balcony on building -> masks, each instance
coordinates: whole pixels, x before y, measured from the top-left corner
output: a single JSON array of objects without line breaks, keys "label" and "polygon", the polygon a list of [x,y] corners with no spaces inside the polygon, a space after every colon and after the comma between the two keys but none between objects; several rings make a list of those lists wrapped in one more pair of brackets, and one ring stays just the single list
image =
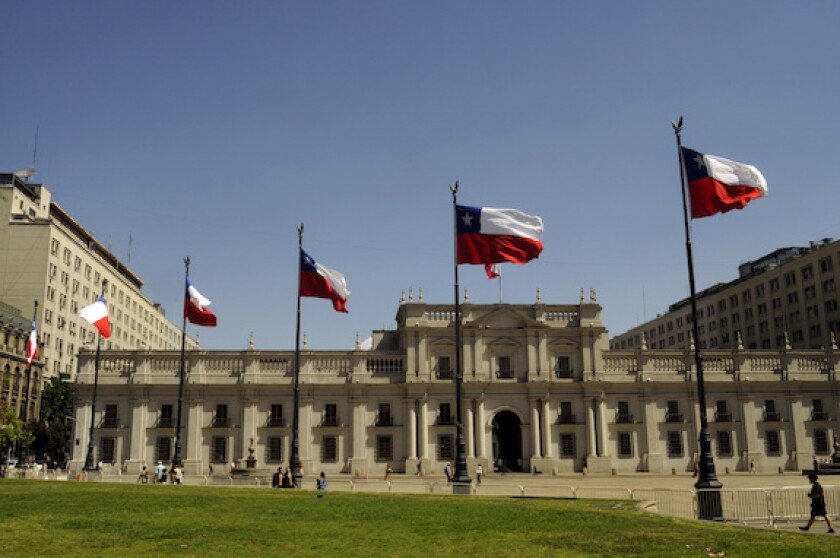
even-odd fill
[{"label": "balcony on building", "polygon": [[272,416],[274,415],[268,417],[266,424],[267,427],[285,427],[286,425],[285,420],[283,416]]},{"label": "balcony on building", "polygon": [[715,415],[715,422],[719,422],[726,423],[732,422],[732,413],[727,411],[718,411]]},{"label": "balcony on building", "polygon": [[375,426],[380,427],[387,427],[394,426],[394,422],[393,417],[389,414],[378,414],[375,422]]},{"label": "balcony on building", "polygon": [[811,420],[814,421],[828,421],[830,420],[827,411],[813,411],[812,413]]},{"label": "balcony on building", "polygon": [[680,423],[684,422],[683,414],[676,412],[668,412],[666,415],[666,423]]},{"label": "balcony on building", "polygon": [[215,428],[226,428],[230,427],[231,423],[229,417],[223,416],[214,416],[212,421],[211,426]]},{"label": "balcony on building", "polygon": [[158,428],[174,428],[175,426],[173,417],[169,416],[162,416],[158,418],[157,425]]},{"label": "balcony on building", "polygon": [[116,417],[111,417],[107,416],[103,418],[101,424],[101,428],[120,428],[119,419]]},{"label": "balcony on building", "polygon": [[560,413],[557,418],[556,424],[576,424],[576,416],[572,413]]},{"label": "balcony on building", "polygon": [[628,413],[618,413],[616,416],[616,424],[630,424],[634,423],[634,419],[632,414]]},{"label": "balcony on building", "polygon": [[763,421],[766,422],[779,422],[782,420],[779,411],[774,411],[768,410],[764,412]]},{"label": "balcony on building", "polygon": [[336,427],[340,425],[340,421],[338,416],[329,415],[325,415],[322,420],[322,426],[329,427]]}]

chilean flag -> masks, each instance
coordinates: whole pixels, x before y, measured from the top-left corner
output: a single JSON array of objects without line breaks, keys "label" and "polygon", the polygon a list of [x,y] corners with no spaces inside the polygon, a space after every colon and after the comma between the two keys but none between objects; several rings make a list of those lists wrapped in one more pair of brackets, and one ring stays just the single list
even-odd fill
[{"label": "chilean flag", "polygon": [[30,335],[26,343],[26,364],[30,366],[38,354],[37,336],[36,325],[36,318],[37,317],[33,316],[32,327]]},{"label": "chilean flag", "polygon": [[733,209],[742,209],[753,199],[766,196],[768,190],[765,178],[756,167],[712,155],[706,155],[684,147],[682,153],[687,179],[691,205],[691,218],[699,218],[713,215],[719,212],[724,213]]},{"label": "chilean flag", "polygon": [[82,309],[79,315],[97,328],[102,337],[107,338],[111,338],[111,332],[110,325],[106,303],[104,297],[100,295],[100,298],[93,304]]},{"label": "chilean flag", "polygon": [[334,310],[347,313],[346,302],[350,294],[344,276],[340,273],[318,263],[301,248],[300,253],[299,296],[332,299]]},{"label": "chilean flag", "polygon": [[[527,214],[515,209],[500,209],[485,207],[475,207],[456,205],[457,235],[457,264],[491,264],[505,262],[523,264],[539,256],[543,248],[541,238],[543,231],[543,223],[540,217]],[[488,269],[488,278],[491,273]]]},{"label": "chilean flag", "polygon": [[201,326],[213,327],[217,326],[217,317],[205,307],[211,304],[211,301],[202,295],[191,283],[187,278],[184,311],[184,316],[193,324]]}]

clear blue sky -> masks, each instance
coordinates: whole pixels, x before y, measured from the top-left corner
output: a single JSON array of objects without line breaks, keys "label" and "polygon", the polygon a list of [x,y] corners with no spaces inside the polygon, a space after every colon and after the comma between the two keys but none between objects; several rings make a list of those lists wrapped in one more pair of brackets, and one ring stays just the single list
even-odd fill
[{"label": "clear blue sky", "polygon": [[[191,280],[213,303],[220,327],[200,329],[204,347],[242,349],[253,330],[257,349],[293,349],[297,279],[297,224],[305,223],[304,248],[321,263],[345,273],[351,293],[348,315],[334,313],[329,300],[303,299],[303,325],[313,349],[352,348],[356,334],[393,326],[401,290],[422,288],[426,303],[453,303],[453,220],[449,184],[460,181],[459,203],[516,208],[543,217],[545,250],[538,261],[503,268],[503,300],[531,304],[539,287],[545,303],[578,303],[580,288],[596,288],[610,334],[618,334],[689,294],[676,151],[670,120],[685,115],[684,145],[757,166],[767,178],[770,194],[741,211],[695,221],[692,227],[698,289],[736,278],[738,264],[779,248],[840,235],[837,157],[840,2],[654,2],[342,1],[320,2],[61,2],[8,0],[0,4],[0,115],[0,171],[30,167],[38,128],[37,181],[50,185],[55,200],[125,261],[132,236],[130,267],[145,281],[144,292],[179,321],[185,256],[192,257]],[[460,277],[473,302],[497,303],[500,291],[479,266],[461,266]]]}]

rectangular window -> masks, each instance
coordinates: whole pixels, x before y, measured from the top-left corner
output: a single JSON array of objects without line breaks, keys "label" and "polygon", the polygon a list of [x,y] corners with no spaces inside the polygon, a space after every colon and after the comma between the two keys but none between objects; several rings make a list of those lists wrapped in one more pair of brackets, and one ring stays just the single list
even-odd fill
[{"label": "rectangular window", "polygon": [[618,401],[618,408],[616,418],[616,423],[633,423],[633,418],[629,410],[629,401]]},{"label": "rectangular window", "polygon": [[437,421],[437,425],[454,425],[454,420],[451,413],[451,405],[448,403],[441,403],[439,407],[439,411]]},{"label": "rectangular window", "polygon": [[811,419],[816,421],[821,420],[823,421],[828,420],[828,414],[823,407],[823,403],[821,399],[813,399],[812,402],[812,414]]},{"label": "rectangular window", "polygon": [[561,458],[576,458],[575,438],[574,434],[567,433],[565,434],[561,434],[560,439]]},{"label": "rectangular window", "polygon": [[379,404],[379,405],[376,423],[377,426],[393,426],[394,423],[391,414],[391,408],[390,404],[384,403]]},{"label": "rectangular window", "polygon": [[679,411],[678,401],[667,401],[667,407],[666,422],[672,423],[676,423],[683,422],[683,418],[681,413]]},{"label": "rectangular window", "polygon": [[728,413],[727,402],[722,400],[716,401],[716,409],[715,422],[731,422],[732,418],[731,413]]},{"label": "rectangular window", "polygon": [[822,429],[815,429],[813,433],[813,441],[814,453],[818,455],[827,455],[829,452],[829,448],[828,435],[826,430]]},{"label": "rectangular window", "polygon": [[323,426],[339,426],[339,420],[337,414],[337,404],[325,404],[325,410],[323,420]]},{"label": "rectangular window", "polygon": [[780,414],[776,411],[775,404],[775,400],[765,400],[764,413],[764,421],[780,421]]},{"label": "rectangular window", "polygon": [[438,435],[438,458],[441,460],[448,460],[454,458],[453,445],[454,447],[453,439],[453,435]]},{"label": "rectangular window", "polygon": [[682,457],[683,455],[682,432],[678,431],[668,431],[667,447],[668,455],[670,457]]},{"label": "rectangular window", "polygon": [[171,450],[172,442],[171,438],[167,437],[157,437],[156,442],[155,451],[156,449],[156,460],[165,462],[170,461],[172,457]]},{"label": "rectangular window", "polygon": [[228,404],[216,404],[216,411],[213,422],[213,427],[230,427],[230,421],[228,415]]},{"label": "rectangular window", "polygon": [[279,462],[283,461],[283,438],[278,436],[268,437],[267,457],[267,461],[272,462]]},{"label": "rectangular window", "polygon": [[158,427],[163,428],[171,428],[175,426],[173,418],[173,404],[162,404],[161,407],[159,420]]},{"label": "rectangular window", "polygon": [[102,428],[115,428],[119,427],[118,413],[118,409],[116,404],[107,404],[105,407],[105,411],[102,424]]},{"label": "rectangular window", "polygon": [[376,443],[376,461],[381,462],[389,462],[393,460],[393,436],[377,436]]},{"label": "rectangular window", "polygon": [[283,415],[283,404],[271,404],[270,413],[267,426],[272,427],[281,427],[285,425]]},{"label": "rectangular window", "polygon": [[101,440],[101,456],[100,460],[104,463],[114,463],[115,457],[115,438],[111,437],[103,437]]},{"label": "rectangular window", "polygon": [[338,457],[337,436],[324,436],[322,439],[322,461],[326,463],[333,463],[338,461]]},{"label": "rectangular window", "polygon": [[497,360],[498,366],[497,377],[500,378],[507,378],[505,379],[513,378],[513,371],[511,365],[510,357],[506,356],[500,356]]},{"label": "rectangular window", "polygon": [[805,280],[811,279],[813,276],[813,269],[812,265],[808,265],[804,267],[803,267],[801,271],[802,279]]},{"label": "rectangular window", "polygon": [[556,360],[555,372],[557,378],[572,378],[572,373],[570,363],[570,358],[567,356],[558,356]]},{"label": "rectangular window", "polygon": [[451,365],[451,361],[449,356],[439,356],[437,364],[437,372],[438,378],[443,379],[450,379],[453,377],[453,373]]},{"label": "rectangular window", "polygon": [[227,464],[227,439],[224,437],[212,437],[211,456],[211,463],[218,463]]},{"label": "rectangular window", "polygon": [[731,433],[728,431],[717,431],[717,452],[718,456],[723,457],[728,457],[733,455],[733,451],[731,439]]},{"label": "rectangular window", "polygon": [[619,457],[633,457],[632,436],[630,432],[620,432],[618,435],[618,453]]},{"label": "rectangular window", "polygon": [[781,454],[781,447],[779,431],[771,430],[766,432],[765,442],[766,450],[766,454],[776,456]]},{"label": "rectangular window", "polygon": [[575,419],[574,415],[572,411],[572,403],[569,401],[560,401],[560,410],[558,418],[558,423],[563,424],[571,424],[575,423]]}]

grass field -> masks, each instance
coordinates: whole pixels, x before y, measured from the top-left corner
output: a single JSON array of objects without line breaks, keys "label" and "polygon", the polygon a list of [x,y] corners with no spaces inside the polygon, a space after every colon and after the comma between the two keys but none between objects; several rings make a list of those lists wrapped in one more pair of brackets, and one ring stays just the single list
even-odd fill
[{"label": "grass field", "polygon": [[529,557],[544,556],[682,556],[793,557],[840,556],[840,538],[787,533],[668,518],[638,511],[629,502],[472,497],[328,493],[321,500],[311,491],[36,481],[0,479],[0,556],[342,556],[456,556]]}]

